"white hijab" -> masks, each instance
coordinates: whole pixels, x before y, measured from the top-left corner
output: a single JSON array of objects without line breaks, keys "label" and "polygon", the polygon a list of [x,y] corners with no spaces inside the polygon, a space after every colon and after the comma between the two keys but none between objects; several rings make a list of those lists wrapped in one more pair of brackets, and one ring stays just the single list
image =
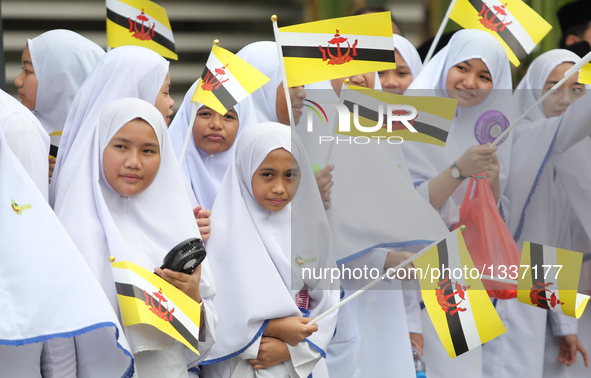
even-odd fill
[{"label": "white hijab", "polygon": [[[295,295],[305,286],[309,289],[310,300],[309,317],[313,318],[338,303],[338,292],[325,290],[329,288],[326,282],[307,278],[302,280],[300,268],[296,262],[306,261],[304,268],[336,267],[333,260],[330,231],[309,161],[301,143],[296,137],[292,137],[288,127],[275,123],[263,123],[245,130],[236,145],[235,156],[220,187],[212,212],[212,223],[216,223],[216,230],[208,241],[208,250],[214,274],[224,278],[217,282],[218,289],[215,304],[219,314],[218,335],[222,335],[215,344],[205,364],[220,362],[241,353],[261,335],[269,319],[302,315],[295,302]],[[291,152],[301,171],[299,187],[292,202],[279,212],[270,212],[257,203],[253,195],[252,176],[269,153],[279,147]],[[324,352],[333,334],[336,321],[336,312],[319,322],[319,330],[307,339]]]},{"label": "white hijab", "polygon": [[36,103],[34,113],[38,118],[48,134],[63,130],[67,115],[74,98],[82,85],[98,61],[105,53],[103,49],[95,43],[72,31],[59,29],[46,32],[33,39],[28,39],[27,42],[38,83]]},{"label": "white hijab", "polygon": [[[113,254],[118,261],[130,261],[150,271],[161,265],[164,257],[174,246],[187,239],[200,236],[182,180],[163,117],[155,107],[145,101],[134,98],[115,100],[102,110],[98,124],[90,131],[91,135],[85,142],[74,145],[72,153],[79,157],[79,167],[74,174],[62,204],[56,213],[68,231],[110,299],[114,309],[118,310],[117,296],[108,257]],[[157,176],[148,188],[133,197],[122,197],[111,188],[104,177],[102,163],[104,149],[120,128],[137,117],[145,120],[154,130],[159,142],[161,161]],[[207,259],[202,263],[201,294],[203,298],[213,297],[215,290]],[[163,345],[168,345],[173,341],[161,336],[156,340],[131,339],[133,352],[149,349],[157,349]]]},{"label": "white hijab", "polygon": [[246,46],[237,53],[237,56],[241,58],[268,77],[271,80],[254,92],[251,95],[255,113],[259,123],[266,122],[279,122],[276,109],[277,89],[283,80],[281,73],[280,65],[276,43],[268,41],[259,41]]},{"label": "white hijab", "polygon": [[[232,159],[235,142],[229,150],[218,154],[208,154],[197,148],[191,135],[182,169],[185,175],[190,181],[192,190],[195,195],[197,202],[204,209],[211,209],[218,191],[221,182]],[[191,99],[200,80],[197,80],[187,92],[183,101],[169,129],[171,139],[177,158],[180,158],[188,128],[193,127],[194,121],[190,119],[193,107]],[[239,126],[236,138],[247,128],[257,123],[252,107],[252,97],[248,97],[234,107],[239,117]],[[197,104],[199,108],[204,105]]]},{"label": "white hijab", "polygon": [[[0,267],[0,288],[3,309],[0,313],[0,345],[11,345],[16,347],[63,337],[75,337],[78,372],[80,377],[88,378],[113,377],[129,377],[133,372],[133,361],[119,321],[101,287],[92,274],[88,265],[47,203],[6,143],[2,128],[0,128],[0,208],[0,244],[2,248]],[[22,208],[18,214],[12,206],[13,202]]]},{"label": "white hijab", "polygon": [[50,141],[49,137],[39,122],[31,113],[28,109],[12,96],[1,90],[0,91],[0,129],[2,129],[6,139],[7,144],[33,180],[38,188],[47,200],[48,194],[48,174],[49,170],[48,159]]},{"label": "white hijab", "polygon": [[[588,193],[581,192],[581,188],[587,186],[591,183],[581,166],[586,161],[590,161],[591,156],[588,151],[591,146],[591,140],[586,138],[555,158],[550,160],[549,149],[555,136],[555,129],[544,127],[544,123],[549,123],[541,103],[526,117],[526,121],[537,122],[530,127],[518,125],[515,130],[516,139],[515,154],[516,160],[512,162],[511,184],[508,190],[512,203],[510,229],[518,240],[526,240],[568,249],[572,248],[570,236],[569,206],[575,211],[588,231],[591,231],[591,223],[587,214],[583,211],[585,203],[591,203]],[[571,51],[560,49],[555,49],[542,54],[533,61],[524,77],[516,89],[514,96],[516,107],[516,114],[522,114],[542,96],[544,86],[549,76],[558,65],[567,62],[576,63],[581,59]],[[550,123],[555,124],[562,117],[553,117]],[[536,133],[536,138],[528,136]]]},{"label": "white hijab", "polygon": [[393,39],[394,47],[406,62],[409,68],[414,80],[422,69],[423,65],[420,57],[415,47],[405,38],[397,34],[393,34]]},{"label": "white hijab", "polygon": [[142,99],[154,105],[160,89],[168,72],[169,62],[153,51],[142,47],[132,46],[123,46],[114,49],[105,54],[99,61],[80,89],[73,102],[67,117],[60,144],[60,151],[58,155],[50,189],[50,205],[59,206],[61,188],[67,188],[71,179],[71,173],[78,168],[80,157],[71,151],[82,152],[72,146],[86,143],[95,129],[102,109],[112,101],[123,98],[137,98]]},{"label": "white hijab", "polygon": [[[410,85],[405,95],[449,97],[446,88],[446,81],[449,70],[458,63],[472,59],[480,59],[485,63],[491,74],[493,83],[493,89],[482,103],[468,108],[458,107],[444,148],[423,143],[406,141],[401,145],[409,165],[412,178],[416,186],[436,176],[460,157],[470,147],[479,143],[475,136],[475,126],[482,114],[490,110],[500,111],[510,120],[512,116],[511,103],[511,73],[508,58],[502,45],[487,32],[463,29],[454,34],[447,46],[434,56]],[[441,215],[449,226],[458,220],[458,212],[468,184],[467,179],[454,193],[440,210]],[[495,155],[499,158],[501,191],[503,193],[508,179],[512,137],[510,133],[500,145]],[[423,192],[424,198],[429,197]]]}]

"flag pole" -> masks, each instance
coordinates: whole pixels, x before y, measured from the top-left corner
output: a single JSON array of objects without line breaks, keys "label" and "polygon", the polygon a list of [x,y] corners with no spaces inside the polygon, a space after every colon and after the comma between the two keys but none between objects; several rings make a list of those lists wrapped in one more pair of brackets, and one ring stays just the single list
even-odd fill
[{"label": "flag pole", "polygon": [[[330,162],[331,157],[334,144],[335,144],[335,140],[338,126],[340,117],[336,119],[335,119],[334,123],[333,132],[333,138],[331,144],[330,144],[328,153],[324,167],[328,166]],[[339,101],[340,103],[344,103],[343,98],[343,94],[345,89],[347,89],[350,82],[350,78],[346,78],[343,82],[340,93],[339,97]]]},{"label": "flag pole", "polygon": [[[414,255],[410,258],[404,261],[398,265],[394,268],[388,269],[388,272],[385,273],[372,282],[357,291],[347,298],[320,315],[307,324],[310,325],[316,324],[319,321],[361,294],[377,284],[386,278],[390,270],[396,271],[400,268],[412,262],[419,257],[431,249],[431,246],[436,243],[433,243],[428,246]],[[462,232],[467,228],[464,224],[459,227]],[[443,239],[447,238],[448,235]]]},{"label": "flag pole", "polygon": [[285,92],[286,102],[288,110],[290,125],[292,128],[295,127],[295,123],[291,103],[291,98],[284,63],[281,45],[279,41],[279,32],[277,22],[278,17],[272,14],[271,19],[273,23],[273,29],[277,47],[278,51],[278,55],[281,69],[283,82],[283,87]]},{"label": "flag pole", "polygon": [[423,63],[425,66],[429,61],[434,53],[436,47],[449,20],[450,14],[457,0],[452,0],[450,4],[439,28],[436,34],[427,54]]},{"label": "flag pole", "polygon": [[565,72],[564,77],[550,89],[537,101],[529,108],[516,120],[505,130],[492,142],[491,146],[496,146],[513,128],[523,120],[526,116],[540,104],[549,96],[559,88],[572,76],[582,68],[586,64],[591,61],[591,52],[589,52],[577,63],[575,65]]},{"label": "flag pole", "polygon": [[[194,122],[197,114],[198,108],[196,102],[190,102],[192,105],[192,109],[191,116],[189,120],[189,124],[186,135],[184,141],[183,148],[181,154],[179,158],[179,171],[182,167],[183,163],[185,157],[189,142],[192,132]],[[219,39],[214,39],[213,46],[219,46],[220,42]]]}]

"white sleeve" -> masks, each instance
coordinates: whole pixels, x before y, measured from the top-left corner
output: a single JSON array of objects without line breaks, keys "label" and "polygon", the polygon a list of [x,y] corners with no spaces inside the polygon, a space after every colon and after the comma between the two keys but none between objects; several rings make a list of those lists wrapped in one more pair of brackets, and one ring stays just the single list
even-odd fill
[{"label": "white sleeve", "polygon": [[45,342],[41,356],[41,369],[43,378],[77,378],[77,359],[74,338],[62,338],[56,337]]},{"label": "white sleeve", "polygon": [[290,353],[290,360],[283,362],[283,364],[287,370],[291,378],[305,378],[309,376],[318,362],[322,357],[320,353],[306,341],[302,341],[295,346],[292,346],[286,343]]},{"label": "white sleeve", "polygon": [[[451,227],[459,221],[459,208],[452,199],[451,195],[444,203],[440,208],[436,209],[443,221],[445,222],[446,226]],[[430,180],[427,180],[414,187],[424,199],[430,204],[430,200],[429,187]]]},{"label": "white sleeve", "polygon": [[25,114],[19,113],[14,113],[6,118],[1,126],[4,132],[8,145],[19,161],[32,178],[34,182],[46,199],[48,198],[49,163],[49,151],[50,141],[49,137],[40,125],[34,124]]},{"label": "white sleeve", "polygon": [[563,116],[560,122],[560,126],[553,149],[552,154],[559,154],[565,151],[572,146],[591,134],[591,122],[588,121],[591,119],[591,94],[587,94],[571,104]]},{"label": "white sleeve", "polygon": [[408,329],[410,333],[417,333],[422,334],[421,311],[416,289],[413,284],[417,281],[408,281],[410,282],[403,281],[402,284],[403,292],[403,296]]},{"label": "white sleeve", "polygon": [[553,312],[549,312],[548,315],[553,336],[563,336],[572,334],[576,334],[578,329],[577,319],[561,314]]}]

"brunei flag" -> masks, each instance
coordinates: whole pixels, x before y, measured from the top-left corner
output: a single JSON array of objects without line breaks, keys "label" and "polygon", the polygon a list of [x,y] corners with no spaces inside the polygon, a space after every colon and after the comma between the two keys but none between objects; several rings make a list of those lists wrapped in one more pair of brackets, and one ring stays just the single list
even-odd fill
[{"label": "brunei flag", "polygon": [[275,35],[276,41],[280,44],[287,78],[288,86],[292,87],[365,73],[392,69],[396,68],[392,38],[392,25],[390,12],[377,13],[318,21],[279,28]]},{"label": "brunei flag", "polygon": [[581,316],[589,300],[589,296],[577,293],[583,257],[582,253],[575,252],[528,242],[524,242],[518,282],[518,300],[523,303],[577,318]]},{"label": "brunei flag", "polygon": [[213,47],[198,85],[191,101],[201,103],[223,115],[241,101],[253,92],[269,81],[270,79],[255,68],[234,54],[218,46]]},{"label": "brunei flag", "polygon": [[107,43],[109,47],[114,48],[127,45],[134,45],[148,48],[169,59],[178,60],[175,47],[175,41],[168,17],[165,9],[157,4],[147,0],[106,0],[107,12]]},{"label": "brunei flag", "polygon": [[200,323],[200,305],[172,285],[155,274],[129,262],[124,261],[112,263],[112,269],[116,287],[119,304],[124,326],[129,326],[137,324],[149,324],[182,343],[198,355],[198,340]]},{"label": "brunei flag", "polygon": [[460,230],[449,233],[446,238],[432,245],[429,250],[415,260],[414,264],[418,274],[424,303],[438,335],[451,358],[458,356],[498,336],[506,331],[482,283],[471,259]]},{"label": "brunei flag", "polygon": [[580,69],[579,73],[578,82],[582,84],[591,84],[591,63],[587,63]]},{"label": "brunei flag", "polygon": [[449,17],[465,29],[478,29],[488,32],[498,39],[504,47],[511,62],[516,66],[524,59],[547,34],[553,27],[527,5],[523,0],[457,0],[457,1]]},{"label": "brunei flag", "polygon": [[[354,86],[350,86],[343,91],[344,104],[349,109],[351,120],[350,132],[344,132],[339,129],[338,133],[344,135],[388,138],[392,136],[397,136],[409,141],[416,141],[440,146],[444,146],[450,129],[457,105],[457,100],[448,98],[432,97],[405,96]],[[360,131],[356,128],[354,121],[364,127],[372,127],[379,130],[369,132]],[[394,116],[405,116],[406,120],[399,120],[394,117],[388,117],[388,111]]]}]

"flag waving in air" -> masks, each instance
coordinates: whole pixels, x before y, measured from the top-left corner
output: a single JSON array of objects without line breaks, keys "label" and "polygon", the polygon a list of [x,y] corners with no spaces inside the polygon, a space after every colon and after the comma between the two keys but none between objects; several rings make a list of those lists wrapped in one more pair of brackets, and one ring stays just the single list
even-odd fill
[{"label": "flag waving in air", "polygon": [[488,32],[497,38],[504,47],[511,62],[516,66],[524,59],[547,34],[553,27],[527,5],[523,0],[457,0],[457,1],[449,17],[465,29],[478,29]]},{"label": "flag waving in air", "polygon": [[255,68],[234,54],[218,46],[213,46],[212,50],[208,59],[200,81],[194,94],[191,101],[201,103],[223,115],[250,94],[271,80]]},{"label": "flag waving in air", "polygon": [[578,319],[582,315],[590,296],[577,293],[583,257],[582,253],[552,247],[528,242],[524,242],[520,267],[518,286],[518,300],[523,303],[570,316]]},{"label": "flag waving in air", "polygon": [[[382,122],[382,127],[377,131],[365,133],[352,126],[350,132],[339,132],[339,134],[355,136],[382,137],[400,136],[405,140],[423,142],[444,147],[457,105],[457,100],[447,98],[433,97],[404,96],[361,87],[349,86],[343,93],[344,104],[349,110],[351,118],[355,120],[355,110],[357,106],[357,122],[364,127],[376,127],[377,123]],[[388,109],[395,115],[408,115],[411,119],[407,121],[416,132],[412,130],[402,122],[397,120],[390,123],[386,113]],[[392,124],[392,131],[388,131],[388,123]],[[415,110],[409,110],[408,105],[412,106]]]},{"label": "flag waving in air", "polygon": [[578,82],[582,84],[591,84],[591,63],[587,63],[580,69],[579,74]]},{"label": "flag waving in air", "polygon": [[175,41],[168,17],[165,9],[157,4],[147,0],[106,0],[107,12],[107,43],[109,47],[113,48],[126,45],[134,45],[148,48],[169,59],[178,60],[175,47]]},{"label": "flag waving in air", "polygon": [[446,238],[434,244],[432,248],[414,261],[415,268],[423,270],[418,276],[424,303],[438,335],[451,358],[458,356],[498,336],[506,331],[488,296],[471,259],[460,230],[458,229],[449,234]]},{"label": "flag waving in air", "polygon": [[166,334],[181,342],[198,355],[198,342],[200,322],[200,305],[178,289],[157,275],[129,262],[123,261],[112,263],[112,271],[116,286],[117,294],[124,326],[129,326],[137,324],[146,324],[155,327]]},{"label": "flag waving in air", "polygon": [[331,19],[301,24],[279,28],[275,35],[276,40],[281,48],[289,88],[296,86],[371,72],[396,68],[392,38],[392,25],[390,12],[382,12],[369,14]]}]

